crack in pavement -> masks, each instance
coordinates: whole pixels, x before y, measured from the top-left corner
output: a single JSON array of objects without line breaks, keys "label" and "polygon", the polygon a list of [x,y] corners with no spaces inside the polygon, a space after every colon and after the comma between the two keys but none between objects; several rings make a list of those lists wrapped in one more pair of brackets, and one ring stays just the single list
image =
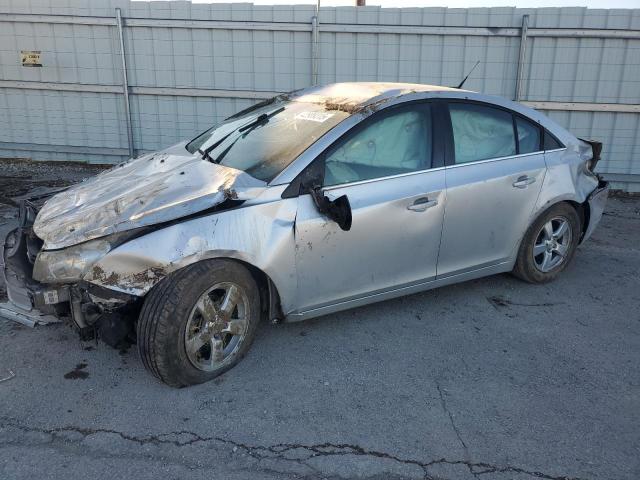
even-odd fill
[{"label": "crack in pavement", "polygon": [[[390,453],[367,449],[358,445],[343,443],[332,443],[328,442],[315,444],[282,443],[271,445],[252,445],[216,436],[203,436],[194,432],[182,430],[150,435],[134,435],[112,429],[83,427],[69,425],[50,428],[44,428],[25,425],[12,418],[0,416],[0,428],[14,428],[23,432],[30,432],[46,434],[71,442],[68,438],[60,437],[65,433],[78,433],[85,438],[91,435],[103,433],[116,435],[122,439],[141,445],[170,445],[182,447],[203,443],[215,442],[232,447],[234,451],[241,450],[256,460],[273,459],[297,463],[313,470],[317,470],[305,462],[317,457],[344,456],[364,456],[388,460],[405,465],[415,466],[422,469],[425,480],[435,480],[429,473],[429,468],[439,465],[464,466],[475,476],[497,473],[509,473],[520,474],[546,480],[587,480],[581,477],[573,477],[562,475],[553,475],[537,471],[528,470],[512,465],[498,465],[485,462],[476,462],[469,460],[451,460],[444,457],[427,461],[401,457]],[[298,451],[302,456],[286,455]],[[466,445],[459,436],[460,441],[466,449]]]},{"label": "crack in pavement", "polygon": [[[440,396],[440,403],[442,406],[442,408],[449,418],[449,423],[451,423],[451,426],[464,450],[465,456],[465,460],[469,460],[471,457],[471,453],[469,453],[469,448],[462,437],[461,433],[453,419],[453,415],[447,406],[447,401],[446,401],[439,382],[436,381],[436,387]],[[471,465],[466,465],[470,473],[476,478],[483,473],[490,473],[485,471],[475,471]]]},{"label": "crack in pavement", "polygon": [[[454,421],[453,415],[448,408],[443,392],[439,383],[436,380],[436,386],[439,394],[441,405],[443,410],[447,415],[453,430],[455,433],[465,453],[465,460],[469,460],[471,458],[469,450],[467,445],[463,439],[459,430],[457,426]],[[467,466],[470,472],[475,478],[478,478],[479,472],[474,471],[474,470],[471,466]]]},{"label": "crack in pavement", "polygon": [[455,423],[452,414],[449,410],[447,406],[445,398],[439,383],[436,381],[436,385],[439,395],[441,404],[444,411],[448,416],[451,425],[459,441],[464,449],[468,454],[468,448],[466,444],[462,438],[460,432]]}]

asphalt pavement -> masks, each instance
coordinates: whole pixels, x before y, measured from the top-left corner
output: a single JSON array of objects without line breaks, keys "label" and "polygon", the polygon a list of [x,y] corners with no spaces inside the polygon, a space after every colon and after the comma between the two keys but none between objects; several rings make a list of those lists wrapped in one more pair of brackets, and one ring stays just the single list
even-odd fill
[{"label": "asphalt pavement", "polygon": [[[540,286],[528,285],[508,275],[499,275],[294,324],[262,325],[251,351],[239,365],[211,383],[178,390],[163,385],[144,370],[135,347],[118,352],[101,343],[84,342],[66,325],[39,326],[33,329],[0,319],[0,379],[16,375],[0,383],[0,479],[79,478],[343,479],[444,479],[449,480],[640,479],[640,198],[611,198],[601,224],[591,239],[579,248],[573,264],[553,283]],[[36,188],[76,181],[97,171],[92,168],[69,165],[5,164],[1,165],[0,198],[16,198]],[[15,210],[0,204],[0,236],[15,225]]]}]

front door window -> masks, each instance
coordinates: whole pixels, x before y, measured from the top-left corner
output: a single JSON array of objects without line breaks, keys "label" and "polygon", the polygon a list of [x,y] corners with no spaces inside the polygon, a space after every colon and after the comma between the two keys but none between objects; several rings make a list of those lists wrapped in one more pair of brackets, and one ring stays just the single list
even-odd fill
[{"label": "front door window", "polygon": [[370,121],[340,142],[328,152],[325,161],[325,186],[333,186],[424,170],[431,168],[432,138],[431,113],[428,105],[418,105],[409,109],[398,109]]}]

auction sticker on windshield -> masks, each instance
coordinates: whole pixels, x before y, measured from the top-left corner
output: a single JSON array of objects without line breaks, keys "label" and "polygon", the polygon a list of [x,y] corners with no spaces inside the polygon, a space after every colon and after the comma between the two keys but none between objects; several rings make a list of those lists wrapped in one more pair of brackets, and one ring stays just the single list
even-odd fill
[{"label": "auction sticker on windshield", "polygon": [[321,112],[308,111],[304,111],[295,115],[295,119],[306,120],[321,123],[325,122],[326,120],[330,118],[334,115],[333,113]]}]

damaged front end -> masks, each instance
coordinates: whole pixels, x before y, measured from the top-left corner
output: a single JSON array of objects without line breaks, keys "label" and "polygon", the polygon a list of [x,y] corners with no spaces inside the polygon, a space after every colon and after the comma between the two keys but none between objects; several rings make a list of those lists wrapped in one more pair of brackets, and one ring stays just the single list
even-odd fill
[{"label": "damaged front end", "polygon": [[[38,205],[28,199],[20,203],[19,226],[8,234],[2,245],[3,274],[9,302],[0,306],[0,315],[30,326],[66,321],[76,326],[83,340],[93,338],[98,331],[105,342],[117,348],[133,331],[133,321],[124,321],[140,306],[138,297],[109,290],[82,281],[74,272],[81,272],[83,265],[98,259],[97,255],[83,255],[72,248],[50,252],[42,251],[43,241],[33,232],[33,224],[38,212]],[[42,270],[57,269],[57,277],[49,276]],[[58,258],[53,268],[50,256],[58,254]],[[87,243],[78,246],[87,251]]]},{"label": "damaged front end", "polygon": [[[2,250],[3,268],[9,302],[0,306],[0,315],[28,325],[66,321],[76,326],[84,340],[97,335],[110,346],[119,347],[134,336],[134,323],[142,303],[143,298],[121,288],[124,280],[115,273],[101,270],[100,261],[126,243],[178,222],[238,206],[263,191],[267,183],[255,179],[241,171],[207,162],[185,150],[184,145],[180,144],[163,151],[144,156],[113,168],[61,192],[20,201],[19,227],[7,234]],[[152,285],[166,275],[151,268],[144,271],[154,279],[133,277],[139,284]],[[129,258],[124,264],[132,268],[154,257],[148,252],[144,258]]]},{"label": "damaged front end", "polygon": [[[9,302],[0,305],[0,315],[30,326],[66,320],[76,326],[83,338],[88,339],[98,335],[107,343],[116,347],[133,335],[135,320],[143,298],[117,289],[117,283],[97,274],[95,264],[119,246],[169,224],[195,215],[235,206],[262,191],[265,183],[254,179],[242,172],[206,162],[178,146],[128,162],[63,191],[20,201],[19,226],[9,233],[2,244],[2,266]],[[97,277],[103,282],[91,282]],[[114,285],[113,289],[103,285]]]}]

